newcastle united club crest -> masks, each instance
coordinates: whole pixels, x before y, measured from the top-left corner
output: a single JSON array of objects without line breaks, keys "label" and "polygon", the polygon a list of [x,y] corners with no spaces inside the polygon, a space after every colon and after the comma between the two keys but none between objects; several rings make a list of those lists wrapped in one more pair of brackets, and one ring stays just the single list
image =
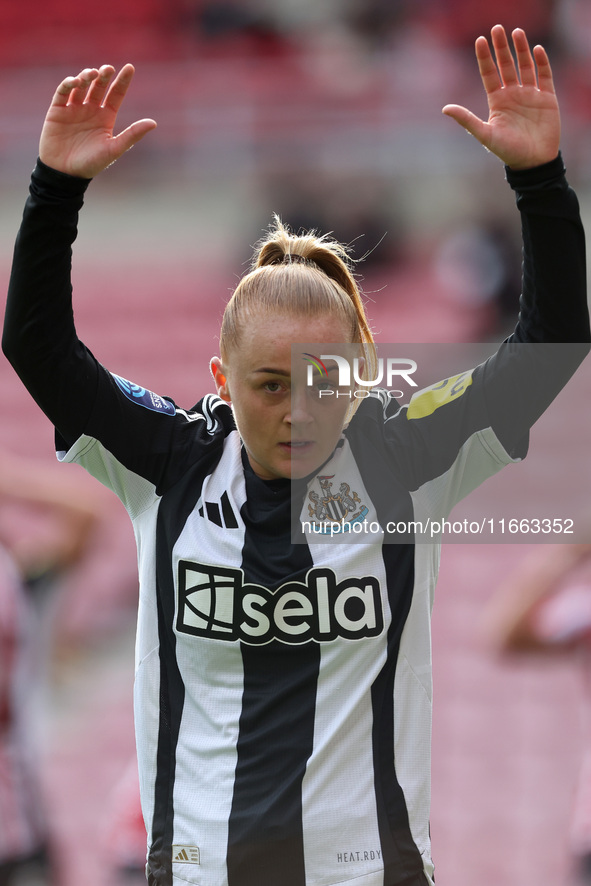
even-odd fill
[{"label": "newcastle united club crest", "polygon": [[320,483],[321,493],[313,490],[308,493],[309,502],[308,507],[309,517],[312,522],[312,531],[321,534],[326,533],[335,534],[335,523],[341,523],[343,533],[351,528],[346,524],[356,523],[365,519],[369,511],[367,507],[363,505],[357,493],[351,490],[350,485],[345,482],[340,483],[338,491],[333,491],[333,485],[334,475],[317,475],[316,480]]}]

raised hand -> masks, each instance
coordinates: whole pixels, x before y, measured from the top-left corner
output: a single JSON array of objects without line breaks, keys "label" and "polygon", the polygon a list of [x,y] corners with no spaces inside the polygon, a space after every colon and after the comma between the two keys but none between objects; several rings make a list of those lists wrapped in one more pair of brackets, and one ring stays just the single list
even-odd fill
[{"label": "raised hand", "polygon": [[40,139],[39,156],[45,164],[59,171],[83,178],[91,178],[111,164],[156,126],[155,120],[145,119],[137,121],[118,134],[114,134],[117,115],[134,74],[134,67],[128,63],[115,76],[115,69],[107,64],[99,69],[85,69],[78,76],[66,78],[58,87],[46,116]]},{"label": "raised hand", "polygon": [[517,61],[516,67],[504,28],[497,24],[491,31],[495,59],[486,37],[478,37],[475,47],[479,70],[488,99],[489,115],[487,123],[464,107],[451,104],[443,107],[443,113],[453,118],[507,165],[515,169],[526,169],[551,161],[558,153],[560,142],[560,116],[549,60],[543,47],[538,45],[531,52],[524,31],[518,28],[511,33]]}]

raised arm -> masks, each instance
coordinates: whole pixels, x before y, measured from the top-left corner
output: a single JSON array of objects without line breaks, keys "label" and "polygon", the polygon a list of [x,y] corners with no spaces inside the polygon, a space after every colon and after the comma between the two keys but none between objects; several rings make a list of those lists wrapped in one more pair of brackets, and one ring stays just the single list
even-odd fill
[{"label": "raised arm", "polygon": [[475,48],[479,71],[487,96],[489,111],[488,121],[482,120],[465,107],[449,103],[443,109],[443,113],[453,118],[505,164],[515,170],[523,170],[542,165],[556,158],[560,145],[560,114],[549,60],[544,48],[538,45],[531,51],[524,31],[516,28],[512,33],[517,65],[514,60],[504,28],[497,24],[490,32],[494,54],[487,39],[481,35],[476,41]]},{"label": "raised arm", "polygon": [[515,61],[504,28],[497,24],[491,31],[492,49],[486,37],[477,38],[475,48],[479,72],[488,100],[489,116],[486,122],[466,108],[453,104],[446,105],[442,112],[453,118],[505,164],[507,180],[516,193],[517,206],[521,213],[523,245],[523,274],[519,321],[511,340],[520,342],[589,343],[590,335],[586,290],[585,238],[576,196],[566,181],[565,170],[559,151],[561,131],[559,107],[548,57],[543,47],[537,46],[531,51],[524,31],[518,28],[512,32]]},{"label": "raised arm", "polygon": [[518,322],[508,344],[485,364],[486,391],[489,414],[497,434],[509,453],[522,454],[528,428],[535,422],[587,354],[591,337],[586,291],[585,237],[576,196],[566,180],[560,149],[560,113],[546,50],[537,45],[531,52],[523,29],[512,31],[515,62],[504,29],[499,24],[491,30],[492,49],[486,38],[478,37],[475,46],[479,72],[487,97],[490,114],[486,122],[461,105],[446,105],[442,112],[453,118],[505,164],[506,178],[514,190],[521,215],[523,246],[523,269]]},{"label": "raised arm", "polygon": [[5,353],[31,394],[58,429],[64,441],[73,442],[83,433],[97,391],[98,363],[76,336],[71,301],[71,247],[77,235],[78,214],[90,179],[112,163],[156,125],[153,120],[139,120],[115,136],[117,116],[135,71],[127,64],[117,75],[111,66],[85,70],[76,77],[66,78],[57,89],[44,122],[40,143],[40,161],[33,172],[30,191],[16,243],[7,303],[2,345]]},{"label": "raised arm", "polygon": [[134,74],[134,67],[128,63],[115,76],[115,69],[107,64],[98,69],[85,69],[78,76],[66,78],[57,88],[47,113],[40,138],[39,155],[42,162],[55,170],[74,176],[91,179],[114,162],[157,125],[153,119],[143,119],[135,122],[118,134],[114,135],[117,116]]}]

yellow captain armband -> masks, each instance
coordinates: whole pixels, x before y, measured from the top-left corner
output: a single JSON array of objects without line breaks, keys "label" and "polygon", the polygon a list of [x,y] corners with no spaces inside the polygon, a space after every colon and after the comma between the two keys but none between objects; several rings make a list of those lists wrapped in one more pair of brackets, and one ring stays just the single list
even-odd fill
[{"label": "yellow captain armband", "polygon": [[432,414],[440,407],[461,397],[466,390],[472,383],[472,371],[467,371],[437,383],[430,387],[422,390],[412,397],[407,412],[407,419],[417,419],[426,417]]}]

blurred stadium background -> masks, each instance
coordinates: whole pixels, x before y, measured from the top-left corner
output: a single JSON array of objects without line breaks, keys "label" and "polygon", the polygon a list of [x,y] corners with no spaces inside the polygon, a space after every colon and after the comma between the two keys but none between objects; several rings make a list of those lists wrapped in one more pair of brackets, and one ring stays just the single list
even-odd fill
[{"label": "blurred stadium background", "polygon": [[[210,386],[208,371],[223,306],[273,211],[294,227],[315,227],[352,244],[355,257],[368,256],[360,270],[376,330],[383,342],[500,340],[512,327],[519,281],[519,228],[513,198],[497,162],[440,112],[446,102],[462,103],[484,116],[485,100],[473,56],[473,39],[496,23],[526,28],[531,43],[542,42],[550,52],[563,113],[563,154],[588,219],[591,185],[591,5],[585,0],[499,0],[493,5],[454,0],[110,0],[88,5],[66,0],[8,0],[0,5],[0,269],[6,289],[14,241],[43,116],[58,81],[87,65],[135,63],[137,75],[121,115],[122,125],[144,115],[156,118],[159,128],[90,187],[75,253],[76,316],[80,335],[110,369],[189,406]],[[582,694],[575,662],[500,661],[482,641],[482,605],[532,546],[450,545],[445,551],[434,620],[435,698],[432,834],[438,883],[459,886],[529,886],[570,882],[568,824],[583,740],[579,722]],[[133,752],[131,698],[136,581],[132,532],[121,506],[108,500],[105,523],[83,568],[64,578],[50,606],[53,654],[48,657],[38,721],[40,752],[48,805],[60,859],[60,886],[113,886],[113,794]],[[53,464],[52,432],[2,357],[0,361],[0,447]]]}]

